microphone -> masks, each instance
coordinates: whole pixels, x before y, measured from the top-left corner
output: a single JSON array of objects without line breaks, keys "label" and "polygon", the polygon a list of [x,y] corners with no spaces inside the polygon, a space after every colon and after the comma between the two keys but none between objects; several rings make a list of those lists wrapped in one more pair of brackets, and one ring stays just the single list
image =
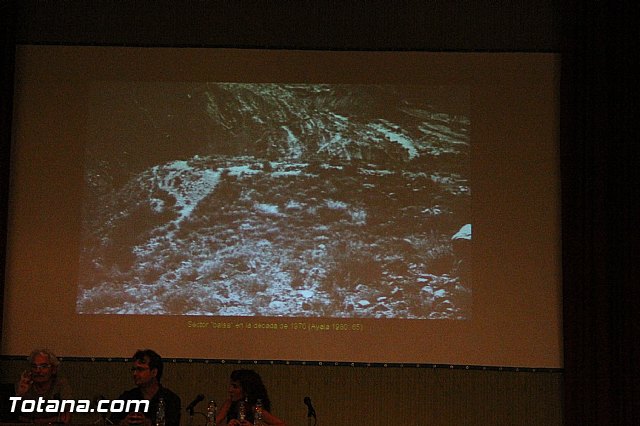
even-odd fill
[{"label": "microphone", "polygon": [[[92,407],[90,411],[98,411],[98,408],[102,408],[99,405],[101,401],[108,401],[107,397],[102,394],[99,394],[94,396],[91,402],[90,406]],[[108,417],[108,412],[105,410],[101,410],[100,418],[96,420],[93,424],[99,424],[103,426],[109,425],[113,425],[113,421]]]},{"label": "microphone", "polygon": [[194,400],[186,407],[186,411],[188,411],[191,413],[193,413],[194,407],[205,398],[203,394],[198,394]]},{"label": "microphone", "polygon": [[304,397],[304,403],[307,407],[308,408],[308,412],[307,417],[311,417],[316,418],[316,413],[312,405],[310,397],[306,396],[308,397]]}]

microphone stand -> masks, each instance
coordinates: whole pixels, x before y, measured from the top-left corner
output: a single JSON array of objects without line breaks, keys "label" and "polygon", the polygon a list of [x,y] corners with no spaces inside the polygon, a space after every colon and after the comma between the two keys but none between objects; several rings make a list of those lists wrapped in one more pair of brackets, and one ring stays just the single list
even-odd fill
[{"label": "microphone stand", "polygon": [[113,422],[107,417],[106,413],[101,413],[100,416],[100,418],[93,422],[95,423],[92,424],[98,424],[102,426],[111,425],[113,425]]},{"label": "microphone stand", "polygon": [[313,419],[313,424],[314,426],[317,422],[317,418],[314,416],[307,415],[308,419],[307,424],[309,426],[312,426],[312,417]]},{"label": "microphone stand", "polygon": [[[103,426],[109,425],[113,425],[113,421],[108,417],[107,412],[102,412],[99,414],[99,418],[94,421],[93,424]],[[94,405],[96,407],[91,409],[92,413],[95,409],[97,411],[99,401],[102,400],[107,399],[102,395],[97,395],[93,400],[92,402]]]},{"label": "microphone stand", "polygon": [[188,425],[191,426],[193,425],[194,412],[194,408],[192,407],[188,409],[189,414],[189,418]]},{"label": "microphone stand", "polygon": [[194,408],[188,408],[189,416],[188,426],[193,426],[193,421],[194,415],[198,414],[201,415],[206,418],[206,414],[201,412],[196,412],[195,413]]},{"label": "microphone stand", "polygon": [[187,406],[186,410],[189,412],[189,417],[188,426],[193,426],[194,409],[197,404],[204,399],[204,394],[200,394],[196,396],[196,398]]},{"label": "microphone stand", "polygon": [[313,418],[314,420],[313,425],[317,424],[317,419],[315,411],[311,403],[311,402],[310,398],[306,397],[304,402],[308,409],[307,418],[307,422],[308,426],[312,426],[312,422],[311,419]]}]

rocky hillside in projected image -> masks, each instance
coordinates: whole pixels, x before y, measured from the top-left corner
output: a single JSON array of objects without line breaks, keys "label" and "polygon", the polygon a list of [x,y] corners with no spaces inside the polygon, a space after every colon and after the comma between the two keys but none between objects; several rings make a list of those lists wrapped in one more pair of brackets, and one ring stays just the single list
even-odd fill
[{"label": "rocky hillside in projected image", "polygon": [[[95,146],[87,148],[92,159],[86,171],[87,184],[77,310],[86,314],[139,314],[466,319],[471,315],[471,288],[468,253],[454,251],[451,238],[470,218],[469,159],[469,117],[433,103],[428,90],[382,86],[243,84],[186,84],[169,90],[163,86],[127,91],[127,95],[105,100],[104,104],[123,102],[128,122],[115,116],[103,117],[111,131],[120,132],[117,140],[137,140],[120,157],[99,152],[105,140],[97,123]],[[151,152],[149,159],[140,160],[143,152]],[[161,106],[150,98],[166,100]],[[162,157],[171,148],[170,158]]]}]

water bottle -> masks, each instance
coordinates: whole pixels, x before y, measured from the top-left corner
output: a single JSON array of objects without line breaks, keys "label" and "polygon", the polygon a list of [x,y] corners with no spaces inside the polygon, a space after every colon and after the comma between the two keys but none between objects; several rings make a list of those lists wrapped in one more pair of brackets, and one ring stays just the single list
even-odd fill
[{"label": "water bottle", "polygon": [[246,407],[245,400],[241,400],[239,403],[238,410],[238,416],[240,421],[244,421],[246,417]]},{"label": "water bottle", "polygon": [[157,409],[156,414],[156,420],[155,425],[158,426],[165,426],[165,402],[163,398],[160,398],[159,400]]},{"label": "water bottle", "polygon": [[210,400],[207,408],[207,412],[206,416],[207,418],[206,425],[209,426],[216,426],[216,420],[217,408],[216,403],[212,400]]},{"label": "water bottle", "polygon": [[256,402],[255,407],[254,426],[262,426],[263,424],[262,415],[263,417],[263,404],[261,399],[257,399]]}]

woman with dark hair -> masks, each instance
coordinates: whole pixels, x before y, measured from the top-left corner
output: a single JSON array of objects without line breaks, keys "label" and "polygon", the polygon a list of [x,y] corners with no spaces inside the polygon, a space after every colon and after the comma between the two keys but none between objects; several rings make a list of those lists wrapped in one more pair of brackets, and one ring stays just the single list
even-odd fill
[{"label": "woman with dark hair", "polygon": [[249,426],[257,424],[285,426],[285,422],[270,413],[271,407],[267,391],[259,374],[252,370],[242,369],[240,370],[234,370],[231,374],[228,392],[229,396],[221,406],[216,419],[218,425],[237,426]]}]

